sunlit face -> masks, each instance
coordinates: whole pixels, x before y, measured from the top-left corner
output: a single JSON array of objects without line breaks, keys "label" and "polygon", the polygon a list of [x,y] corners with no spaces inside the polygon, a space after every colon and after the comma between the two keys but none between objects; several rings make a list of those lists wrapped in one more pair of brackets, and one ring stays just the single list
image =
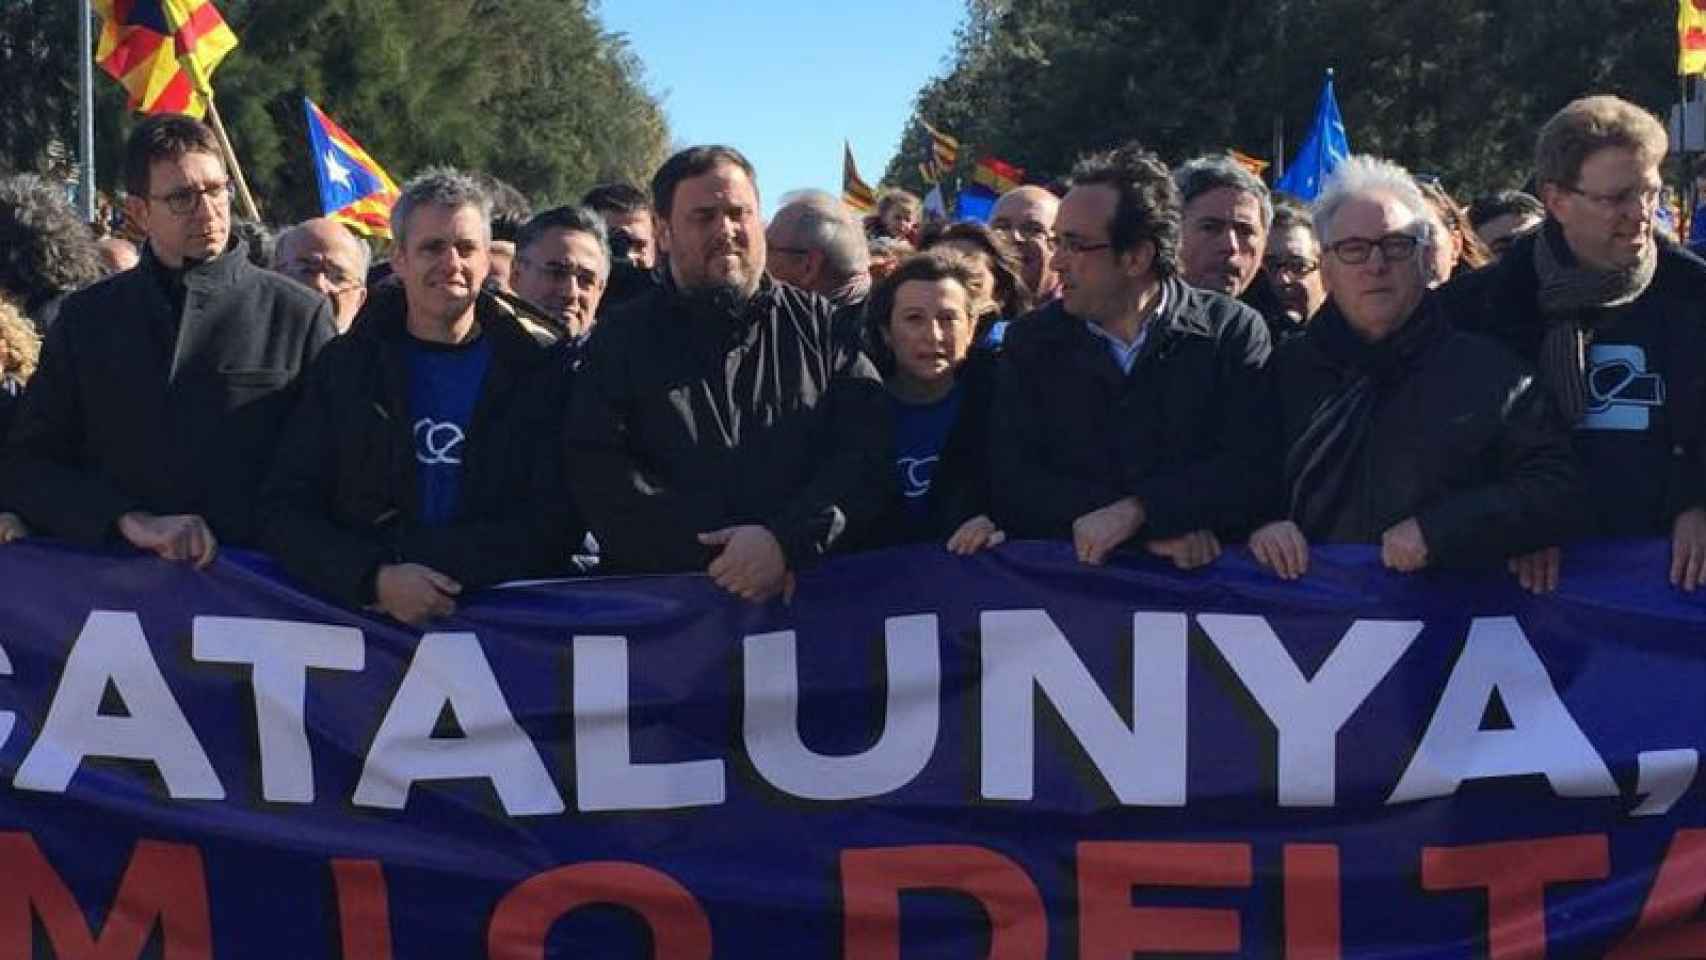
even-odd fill
[{"label": "sunlit face", "polygon": [[1053,264],[1060,276],[1062,299],[1067,311],[1079,318],[1102,324],[1116,320],[1139,299],[1154,262],[1154,245],[1147,242],[1137,243],[1132,250],[1118,251],[1112,247],[1110,231],[1118,202],[1118,192],[1109,185],[1097,183],[1073,188],[1061,202],[1056,222],[1056,247]]},{"label": "sunlit face", "polygon": [[[1390,258],[1379,244],[1403,245],[1401,238],[1419,238],[1425,224],[1395,198],[1385,193],[1371,193],[1347,199],[1333,217],[1322,263],[1326,287],[1354,332],[1370,342],[1384,339],[1404,324],[1426,292],[1424,254],[1426,247],[1417,243],[1404,255]],[[1363,241],[1368,258],[1360,263],[1349,263],[1351,241]]]},{"label": "sunlit face", "polygon": [[678,289],[685,291],[701,291],[722,287],[748,297],[755,291],[766,264],[766,244],[756,188],[743,170],[731,163],[720,163],[704,174],[683,180],[675,187],[673,207],[659,237],[660,248],[669,254],[670,269]]},{"label": "sunlit face", "polygon": [[649,270],[655,266],[657,248],[654,236],[652,215],[649,210],[628,212],[608,212],[603,214],[613,249],[620,249],[624,252],[621,258],[638,269]]},{"label": "sunlit face", "polygon": [[1051,293],[1058,281],[1050,262],[1054,253],[1053,231],[1060,201],[1044,189],[1033,187],[1021,187],[1002,196],[993,210],[990,223],[991,229],[1008,237],[1020,257],[1023,279],[1028,289],[1040,295]]},{"label": "sunlit face", "polygon": [[919,223],[919,208],[909,203],[902,202],[890,205],[882,214],[881,221],[889,235],[910,240],[915,236]]},{"label": "sunlit face", "polygon": [[972,269],[973,277],[966,291],[970,297],[968,306],[974,318],[1000,312],[1001,307],[997,299],[997,285],[989,255],[983,248],[972,242],[964,240],[950,240],[934,245],[933,249],[942,249],[951,251],[966,261]]},{"label": "sunlit face", "polygon": [[1181,273],[1186,283],[1199,288],[1238,297],[1248,286],[1262,262],[1267,230],[1259,199],[1251,193],[1230,187],[1221,187],[1201,193],[1185,206],[1179,256]]},{"label": "sunlit face", "polygon": [[411,211],[405,232],[406,240],[392,255],[392,264],[405,289],[410,315],[435,322],[450,322],[471,311],[489,269],[489,226],[477,207],[470,205],[451,207],[428,203]]},{"label": "sunlit face", "polygon": [[1549,183],[1541,185],[1541,197],[1549,212],[1558,221],[1572,253],[1587,268],[1606,271],[1627,269],[1635,264],[1652,240],[1654,220],[1663,186],[1656,160],[1645,159],[1635,150],[1624,147],[1605,147],[1589,155],[1583,162],[1574,186]]},{"label": "sunlit face", "polygon": [[1305,322],[1314,315],[1327,297],[1320,267],[1322,252],[1312,230],[1302,224],[1277,228],[1268,236],[1264,260],[1267,277],[1275,295],[1293,322]]},{"label": "sunlit face", "polygon": [[590,331],[604,289],[608,269],[603,248],[596,237],[580,231],[550,228],[518,253],[512,278],[516,293],[559,321],[575,337]]},{"label": "sunlit face", "polygon": [[954,279],[938,280],[910,280],[903,282],[896,291],[894,305],[887,324],[882,329],[884,340],[895,356],[896,374],[921,385],[937,384],[951,377],[968,352],[974,324],[967,291]]},{"label": "sunlit face", "polygon": [[174,269],[217,256],[226,248],[230,235],[230,182],[223,161],[214,154],[197,150],[172,157],[155,160],[150,166],[148,195],[130,198],[126,209],[147,234],[148,244],[162,264]]}]

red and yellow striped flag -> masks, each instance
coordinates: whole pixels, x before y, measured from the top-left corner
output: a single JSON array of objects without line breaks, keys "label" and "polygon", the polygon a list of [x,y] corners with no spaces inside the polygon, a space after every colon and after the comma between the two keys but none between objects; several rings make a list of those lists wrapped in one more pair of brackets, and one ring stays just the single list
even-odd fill
[{"label": "red and yellow striped flag", "polygon": [[1706,74],[1706,0],[1679,0],[1678,24],[1679,54],[1678,73],[1684,75]]},{"label": "red and yellow striped flag", "polygon": [[844,142],[843,202],[853,211],[860,214],[868,214],[874,212],[876,205],[875,191],[859,176],[850,145]]},{"label": "red and yellow striped flag", "polygon": [[237,44],[237,39],[210,0],[93,0],[103,24],[95,56],[96,62],[130,92],[129,106],[141,113],[180,113],[201,117],[207,109],[203,92],[214,69]]}]

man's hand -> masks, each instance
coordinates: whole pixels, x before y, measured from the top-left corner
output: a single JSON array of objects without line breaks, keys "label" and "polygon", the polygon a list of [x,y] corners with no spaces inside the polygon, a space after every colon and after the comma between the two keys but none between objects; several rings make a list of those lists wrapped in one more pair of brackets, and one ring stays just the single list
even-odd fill
[{"label": "man's hand", "polygon": [[997,528],[994,522],[987,515],[978,515],[964,522],[948,540],[946,546],[949,551],[957,555],[971,555],[983,549],[995,547],[1005,541],[1005,533]]},{"label": "man's hand", "polygon": [[205,568],[215,557],[218,544],[204,518],[194,514],[159,516],[138,511],[124,514],[118,520],[117,527],[122,536],[137,549],[153,553],[166,560],[191,562],[198,568]]},{"label": "man's hand", "polygon": [[1077,558],[1085,564],[1101,565],[1110,552],[1136,535],[1146,518],[1142,504],[1134,497],[1127,497],[1077,518],[1073,524],[1073,540]]},{"label": "man's hand", "polygon": [[1221,545],[1213,533],[1207,530],[1197,530],[1173,539],[1150,541],[1145,548],[1154,555],[1170,559],[1179,570],[1191,570],[1212,563],[1221,554]]},{"label": "man's hand", "polygon": [[6,512],[0,512],[0,545],[30,536],[30,532],[20,516],[14,513]]},{"label": "man's hand", "polygon": [[1706,509],[1692,508],[1679,514],[1673,523],[1672,558],[1669,580],[1671,584],[1689,592],[1706,583]]},{"label": "man's hand", "polygon": [[1517,578],[1522,588],[1537,595],[1549,593],[1557,589],[1561,562],[1561,547],[1551,546],[1528,554],[1512,557],[1508,561],[1508,568]]},{"label": "man's hand", "polygon": [[728,527],[699,534],[698,539],[703,544],[723,549],[706,571],[720,587],[751,602],[763,602],[780,592],[788,594],[784,599],[791,599],[791,580],[784,555],[780,545],[772,533],[762,525],[750,524]]},{"label": "man's hand", "polygon": [[1412,517],[1401,522],[1388,529],[1382,536],[1381,558],[1384,565],[1393,571],[1408,573],[1423,569],[1428,564],[1428,546],[1417,521]]},{"label": "man's hand", "polygon": [[1281,520],[1263,526],[1251,535],[1248,544],[1256,560],[1283,580],[1296,580],[1307,573],[1309,560],[1309,543],[1293,520]]},{"label": "man's hand", "polygon": [[418,627],[432,619],[453,614],[457,608],[454,599],[463,588],[453,579],[425,565],[410,563],[380,565],[376,578],[376,603],[372,607],[409,626]]}]

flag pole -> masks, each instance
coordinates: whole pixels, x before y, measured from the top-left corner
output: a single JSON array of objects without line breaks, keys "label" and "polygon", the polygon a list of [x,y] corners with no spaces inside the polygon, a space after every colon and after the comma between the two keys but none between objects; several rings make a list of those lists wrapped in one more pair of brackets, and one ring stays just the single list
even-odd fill
[{"label": "flag pole", "polygon": [[180,58],[180,64],[188,71],[196,91],[206,105],[210,124],[224,152],[226,160],[236,184],[243,214],[252,221],[261,223],[261,216],[247,183],[214,101],[209,81],[196,57],[192,55],[185,58]]},{"label": "flag pole", "polygon": [[93,78],[92,19],[91,0],[80,0],[79,44],[83,54],[80,75],[80,142],[81,162],[79,200],[82,214],[86,222],[93,224],[96,218],[93,107]]}]

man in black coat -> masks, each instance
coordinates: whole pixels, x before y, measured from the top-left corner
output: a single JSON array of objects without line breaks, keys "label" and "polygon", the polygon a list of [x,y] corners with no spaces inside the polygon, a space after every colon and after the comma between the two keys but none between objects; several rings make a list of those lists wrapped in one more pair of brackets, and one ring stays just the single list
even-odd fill
[{"label": "man in black coat", "polygon": [[[1668,537],[1673,545],[1669,581],[1688,591],[1706,583],[1706,264],[1655,233],[1653,223],[1662,187],[1659,166],[1666,154],[1667,134],[1657,120],[1636,105],[1608,95],[1575,100],[1547,122],[1538,139],[1536,179],[1548,216],[1538,231],[1516,242],[1495,266],[1454,281],[1442,290],[1448,313],[1466,329],[1495,337],[1531,363],[1573,430],[1573,443],[1585,477],[1584,525],[1589,535],[1607,537]],[[1555,580],[1558,555],[1552,552],[1542,560],[1546,576]]]},{"label": "man in black coat", "polygon": [[147,118],[133,132],[126,150],[127,213],[149,236],[141,265],[69,296],[51,330],[11,431],[0,475],[0,500],[40,533],[92,546],[121,540],[165,558],[207,564],[220,542],[245,544],[254,542],[254,495],[298,391],[298,376],[334,331],[326,298],[291,281],[251,265],[242,243],[230,244],[229,177],[212,131],[182,115]]},{"label": "man in black coat", "polygon": [[1255,473],[1266,428],[1263,369],[1271,347],[1266,327],[1258,313],[1222,294],[1190,288],[1176,276],[1181,204],[1173,181],[1153,153],[1134,145],[1080,161],[1056,220],[1056,266],[1062,278],[1062,298],[1012,325],[997,389],[992,450],[994,521],[1012,537],[1072,539],[1079,559],[1092,565],[1134,538],[1184,568],[1208,563],[1219,553],[1218,535],[1242,533],[1253,519],[1262,492]]},{"label": "man in black coat", "polygon": [[560,436],[569,370],[554,342],[536,337],[493,295],[480,293],[488,267],[490,207],[476,180],[453,171],[431,169],[405,186],[394,209],[396,283],[378,288],[348,334],[330,344],[309,372],[304,397],[284,436],[263,503],[264,543],[290,573],[345,604],[372,606],[415,626],[455,610],[455,597],[465,589],[565,572],[581,533],[562,478]]},{"label": "man in black coat", "polygon": [[1568,538],[1580,507],[1578,474],[1563,424],[1527,366],[1497,343],[1455,329],[1427,290],[1428,246],[1440,241],[1423,195],[1407,172],[1388,162],[1360,155],[1341,164],[1316,206],[1330,301],[1304,333],[1279,347],[1271,364],[1285,443],[1272,467],[1277,520],[1255,531],[1249,543],[1255,557],[1286,580],[1307,572],[1310,542],[1379,543],[1383,564],[1402,573],[1436,566],[1498,564]]},{"label": "man in black coat", "polygon": [[661,167],[652,183],[661,246],[668,257],[663,286],[612,312],[595,330],[573,398],[568,463],[572,488],[611,567],[649,571],[704,570],[730,592],[756,602],[785,591],[794,572],[835,547],[880,511],[892,481],[888,452],[886,399],[875,371],[854,344],[833,334],[830,302],[766,277],[766,246],[752,167],[732,148],[713,146],[682,150]]}]

